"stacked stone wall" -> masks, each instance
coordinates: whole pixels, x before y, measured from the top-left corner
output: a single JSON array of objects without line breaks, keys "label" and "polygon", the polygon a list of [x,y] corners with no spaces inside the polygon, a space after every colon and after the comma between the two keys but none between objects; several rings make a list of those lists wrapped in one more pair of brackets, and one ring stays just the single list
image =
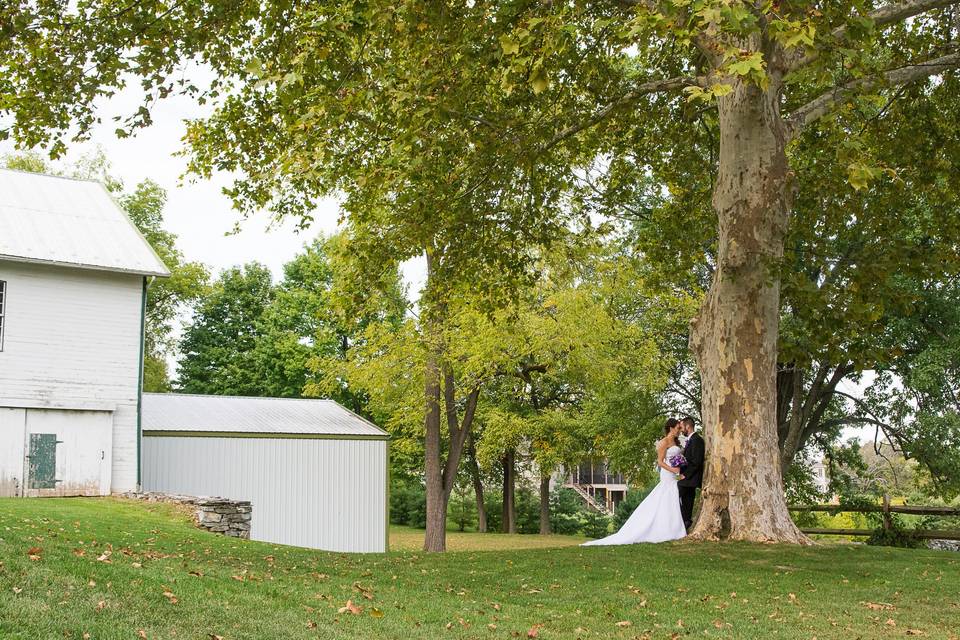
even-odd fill
[{"label": "stacked stone wall", "polygon": [[155,502],[168,502],[188,506],[193,512],[194,520],[198,527],[228,536],[246,539],[250,538],[250,527],[252,516],[252,505],[250,501],[233,500],[217,497],[198,497],[172,494],[154,493],[127,493],[124,497]]}]

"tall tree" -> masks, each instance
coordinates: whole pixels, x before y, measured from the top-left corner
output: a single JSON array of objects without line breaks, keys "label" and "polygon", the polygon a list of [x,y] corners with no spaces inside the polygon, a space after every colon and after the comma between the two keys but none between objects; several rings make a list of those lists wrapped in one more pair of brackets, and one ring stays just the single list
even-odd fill
[{"label": "tall tree", "polygon": [[[119,12],[112,3],[87,0],[65,14],[58,3],[5,7],[0,63],[4,112],[12,114],[11,132],[25,145],[52,139],[55,154],[72,123],[82,137],[93,123],[93,98],[113,91],[131,72],[143,78],[148,101],[193,86],[171,80],[178,60],[200,58],[219,75],[211,96],[230,83],[218,111],[187,134],[197,172],[236,168],[243,176],[231,193],[242,210],[273,203],[275,211],[308,214],[315,194],[346,189],[352,215],[386,210],[404,246],[427,252],[433,281],[493,264],[513,274],[524,253],[509,237],[523,231],[528,238],[556,236],[554,201],[585,154],[615,147],[624,130],[643,126],[659,135],[655,120],[685,128],[678,92],[701,104],[718,129],[712,197],[718,242],[712,282],[690,336],[703,380],[703,413],[708,450],[703,509],[693,537],[803,542],[783,500],[776,432],[776,378],[780,280],[773,266],[782,258],[796,182],[788,151],[798,137],[851,104],[862,105],[904,86],[952,72],[960,63],[952,9],[960,0],[908,0],[904,2],[788,2],[623,0],[616,3],[348,3],[344,4],[223,2],[177,4],[147,3]],[[427,549],[443,549],[440,399],[444,367],[437,339],[428,339],[434,350],[426,365],[426,465],[431,502]],[[429,286],[425,318],[436,324],[446,298]],[[879,172],[876,165],[852,162],[854,184]],[[461,451],[459,426],[451,424],[450,460],[457,464]],[[656,154],[645,159],[652,166],[671,164],[673,157]],[[149,123],[149,109],[132,115],[132,126]],[[479,278],[473,285],[503,290],[496,279]],[[824,136],[824,145],[838,145],[836,136]],[[428,211],[429,224],[416,223]]]},{"label": "tall tree", "polygon": [[263,379],[257,365],[255,350],[261,320],[274,296],[271,272],[264,266],[254,262],[225,270],[212,285],[210,292],[198,304],[180,342],[181,359],[179,363],[177,387],[181,392],[218,395],[259,396],[264,394]]}]

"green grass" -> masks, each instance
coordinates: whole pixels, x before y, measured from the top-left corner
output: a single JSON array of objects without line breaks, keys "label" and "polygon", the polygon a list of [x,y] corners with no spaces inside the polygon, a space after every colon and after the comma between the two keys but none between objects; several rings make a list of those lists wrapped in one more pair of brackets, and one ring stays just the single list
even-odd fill
[{"label": "green grass", "polygon": [[[512,534],[464,532],[448,529],[447,536],[447,551],[497,551],[556,548],[575,546],[588,539],[582,536],[565,536],[555,535],[545,536]],[[422,551],[424,539],[424,530],[395,525],[390,527],[390,550],[395,551]]]},{"label": "green grass", "polygon": [[[230,539],[199,531],[169,505],[134,503],[113,499],[0,499],[0,638],[182,639],[297,638],[528,638],[528,632],[539,638],[814,638],[900,638],[921,633],[923,638],[956,638],[960,630],[960,554],[838,545],[798,548],[774,545],[680,543],[612,548],[548,548],[508,550],[503,547],[535,538],[490,535],[495,551],[464,551],[432,556],[410,550],[369,556],[328,553]],[[474,533],[452,537],[467,546],[488,541]],[[357,615],[337,612],[350,599],[363,610]],[[415,534],[409,530],[395,530],[404,547]],[[557,536],[549,544],[568,542]]]}]

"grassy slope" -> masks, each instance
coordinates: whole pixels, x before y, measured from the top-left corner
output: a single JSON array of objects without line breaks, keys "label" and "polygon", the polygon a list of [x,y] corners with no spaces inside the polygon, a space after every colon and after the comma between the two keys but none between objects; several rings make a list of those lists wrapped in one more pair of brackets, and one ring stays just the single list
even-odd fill
[{"label": "grassy slope", "polygon": [[[198,531],[168,505],[145,505],[110,499],[24,500],[0,500],[0,638],[140,638],[201,638],[525,638],[532,628],[538,638],[897,638],[915,630],[927,638],[957,638],[960,633],[960,556],[951,553],[840,546],[801,548],[739,544],[716,545],[683,543],[615,548],[551,548],[504,551],[469,551],[432,556],[410,551],[377,556],[349,556],[260,543],[241,542]],[[363,608],[361,615],[337,614],[349,598]],[[96,559],[112,544],[110,563]]]}]

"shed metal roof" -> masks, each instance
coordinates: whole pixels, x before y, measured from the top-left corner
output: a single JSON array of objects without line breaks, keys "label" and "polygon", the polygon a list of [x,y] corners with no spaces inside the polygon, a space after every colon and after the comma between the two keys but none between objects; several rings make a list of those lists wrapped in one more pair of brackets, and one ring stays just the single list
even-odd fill
[{"label": "shed metal roof", "polygon": [[144,275],[167,276],[169,271],[127,216],[102,185],[98,182],[4,169],[0,169],[0,260],[49,264]]},{"label": "shed metal roof", "polygon": [[389,435],[371,422],[352,412],[332,400],[322,399],[298,399],[178,394],[144,393],[142,407],[142,428],[144,432],[161,432],[165,435],[215,434],[232,435],[258,434],[265,436],[330,436],[334,437],[388,439]]}]

